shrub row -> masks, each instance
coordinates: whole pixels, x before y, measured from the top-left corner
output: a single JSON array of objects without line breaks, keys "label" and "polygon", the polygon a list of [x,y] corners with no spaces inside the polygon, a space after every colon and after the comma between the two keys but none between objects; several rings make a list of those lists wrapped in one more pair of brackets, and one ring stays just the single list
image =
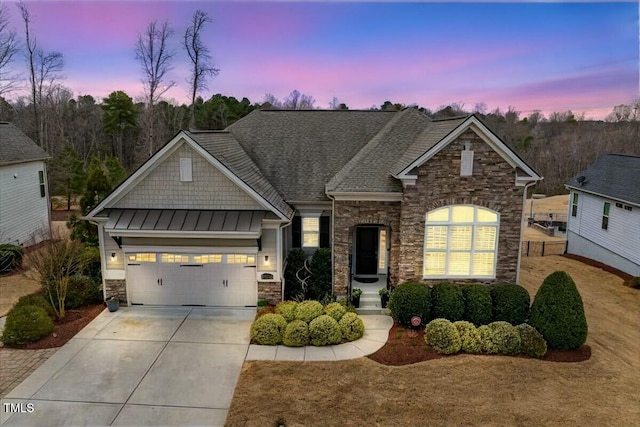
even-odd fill
[{"label": "shrub row", "polygon": [[515,326],[503,321],[497,321],[476,328],[471,322],[463,321],[452,322],[446,319],[438,318],[426,324],[424,338],[425,344],[437,352],[443,354],[454,354],[461,351],[474,354],[505,354],[512,355],[521,353],[532,357],[541,358],[546,354],[547,346],[545,339],[536,329],[525,323]]},{"label": "shrub row", "polygon": [[310,300],[299,303],[292,301],[283,301],[276,306],[275,312],[262,315],[253,322],[250,333],[252,341],[262,345],[273,345],[282,344],[293,347],[299,347],[309,345],[320,346],[338,344],[344,341],[353,341],[362,337],[364,333],[364,324],[362,320],[357,314],[347,311],[346,307],[340,303],[334,302],[323,307],[319,302]]},{"label": "shrub row", "polygon": [[514,324],[524,323],[529,315],[530,296],[524,287],[512,284],[502,284],[489,286],[478,284],[472,284],[460,286],[448,283],[435,284],[431,289],[425,284],[414,282],[406,282],[396,287],[391,294],[389,308],[393,317],[401,324],[410,325],[412,316],[420,316],[423,324],[435,318],[443,318],[452,321],[466,320],[477,326],[487,324],[493,321],[504,321]]}]

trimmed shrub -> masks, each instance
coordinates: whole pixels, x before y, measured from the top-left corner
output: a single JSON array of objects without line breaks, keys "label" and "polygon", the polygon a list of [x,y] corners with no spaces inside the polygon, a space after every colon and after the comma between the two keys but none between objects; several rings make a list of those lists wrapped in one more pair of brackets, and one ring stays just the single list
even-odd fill
[{"label": "trimmed shrub", "polygon": [[326,305],[324,309],[324,313],[332,317],[339,322],[343,316],[347,313],[346,307],[341,304],[337,302],[333,302]]},{"label": "trimmed shrub", "polygon": [[465,309],[463,318],[477,326],[484,325],[490,323],[493,318],[493,306],[491,294],[491,287],[487,285],[477,284],[470,284],[468,285],[464,285],[461,289],[465,305]]},{"label": "trimmed shrub", "polygon": [[541,333],[547,342],[549,348],[561,350],[571,350],[579,348],[586,340],[588,328],[584,311],[583,302],[574,282],[570,276],[564,271],[556,271],[545,278],[534,299],[531,309],[531,314],[528,323]]},{"label": "trimmed shrub", "polygon": [[530,297],[528,291],[521,286],[513,284],[499,284],[491,287],[491,294],[493,302],[493,321],[505,321],[513,325],[522,323],[526,321],[529,315],[530,303]]},{"label": "trimmed shrub", "polygon": [[281,314],[267,313],[254,321],[251,326],[250,333],[251,339],[257,343],[263,345],[276,345],[282,342],[283,333],[287,325],[285,318]]},{"label": "trimmed shrub", "polygon": [[397,286],[391,293],[388,307],[391,313],[392,317],[400,323],[408,326],[412,325],[410,321],[413,316],[417,316],[421,317],[423,324],[427,322],[431,316],[430,288],[424,284],[415,282],[406,282]]},{"label": "trimmed shrub", "polygon": [[309,328],[310,341],[315,346],[321,346],[335,344],[339,344],[342,339],[342,331],[337,321],[333,317],[326,315],[322,315],[310,321]]},{"label": "trimmed shrub", "polygon": [[23,306],[30,305],[39,307],[43,308],[48,315],[53,318],[55,317],[55,312],[50,302],[45,299],[43,295],[39,293],[34,294],[26,295],[19,298],[17,303],[16,303],[15,307],[19,306]]},{"label": "trimmed shrub", "polygon": [[22,247],[10,244],[0,244],[0,274],[4,273],[8,273],[14,270],[21,268],[22,264],[23,256],[23,249]]},{"label": "trimmed shrub", "polygon": [[31,305],[15,306],[8,314],[2,336],[2,342],[7,345],[16,345],[23,344],[35,341],[50,334],[53,329],[53,322],[45,310],[41,307]]},{"label": "trimmed shrub", "polygon": [[487,354],[493,354],[498,353],[498,347],[494,342],[492,338],[493,336],[493,332],[491,328],[487,325],[483,325],[479,327],[478,326],[477,331],[480,337],[480,344],[481,352]]},{"label": "trimmed shrub", "polygon": [[295,315],[295,319],[302,320],[308,323],[314,319],[322,315],[323,311],[323,305],[317,301],[312,300],[308,300],[302,302],[297,305]]},{"label": "trimmed shrub", "polygon": [[285,327],[282,341],[285,346],[294,347],[299,347],[306,346],[309,342],[309,327],[307,323],[301,320],[294,320]]},{"label": "trimmed shrub", "polygon": [[480,336],[476,328],[473,323],[465,321],[457,321],[452,324],[456,327],[460,336],[461,344],[461,350],[467,353],[481,353],[482,349]]},{"label": "trimmed shrub", "polygon": [[461,350],[461,339],[457,328],[449,320],[441,318],[433,320],[426,325],[424,338],[427,345],[437,352],[443,354],[455,354]]},{"label": "trimmed shrub", "polygon": [[433,286],[431,290],[432,317],[436,318],[444,318],[449,320],[452,322],[464,319],[463,318],[464,312],[464,302],[461,289],[456,285],[449,283],[440,283]]},{"label": "trimmed shrub", "polygon": [[521,338],[521,352],[532,357],[543,358],[547,351],[547,344],[542,335],[533,327],[525,323],[516,326]]},{"label": "trimmed shrub", "polygon": [[294,301],[281,301],[276,305],[275,309],[275,313],[281,315],[285,318],[287,322],[291,322],[296,319],[296,311],[298,303]]},{"label": "trimmed shrub", "polygon": [[490,339],[494,344],[498,353],[513,355],[520,352],[521,344],[520,336],[518,330],[512,325],[507,322],[501,321],[489,323],[488,327],[491,331]]},{"label": "trimmed shrub", "polygon": [[342,333],[342,338],[348,341],[353,341],[359,339],[363,336],[365,328],[364,323],[358,315],[354,313],[345,313],[339,321],[339,325]]},{"label": "trimmed shrub", "polygon": [[65,309],[71,309],[76,308],[87,304],[102,301],[102,293],[99,286],[94,283],[88,276],[76,275],[69,278],[69,281],[67,287],[67,293],[65,301]]}]

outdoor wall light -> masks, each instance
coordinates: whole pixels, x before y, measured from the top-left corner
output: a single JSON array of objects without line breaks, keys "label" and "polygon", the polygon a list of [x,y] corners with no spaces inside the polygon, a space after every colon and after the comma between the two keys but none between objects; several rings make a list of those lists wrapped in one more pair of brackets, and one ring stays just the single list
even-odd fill
[{"label": "outdoor wall light", "polygon": [[264,257],[265,264],[266,262],[268,265],[269,261],[269,257],[270,256],[266,255]]},{"label": "outdoor wall light", "polygon": [[114,260],[115,260],[116,256],[116,253],[115,252],[111,252],[111,259]]}]

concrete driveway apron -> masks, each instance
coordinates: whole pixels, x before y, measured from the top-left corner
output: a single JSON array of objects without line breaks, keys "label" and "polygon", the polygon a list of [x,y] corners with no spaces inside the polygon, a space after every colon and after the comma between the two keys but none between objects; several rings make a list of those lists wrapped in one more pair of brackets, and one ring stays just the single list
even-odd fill
[{"label": "concrete driveway apron", "polygon": [[24,381],[7,395],[0,408],[2,426],[22,425],[47,426],[66,425],[134,425],[138,426],[177,425],[223,425],[230,405],[243,362],[248,352],[250,324],[255,315],[255,309],[226,309],[181,307],[171,308],[127,307],[113,313],[103,312]]}]

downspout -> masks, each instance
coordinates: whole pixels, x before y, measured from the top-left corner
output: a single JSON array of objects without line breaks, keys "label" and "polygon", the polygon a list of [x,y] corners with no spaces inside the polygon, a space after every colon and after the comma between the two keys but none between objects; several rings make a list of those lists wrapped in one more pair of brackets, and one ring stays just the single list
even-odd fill
[{"label": "downspout", "polygon": [[292,225],[290,220],[283,223],[279,226],[278,230],[279,236],[278,240],[280,244],[280,248],[277,248],[279,257],[282,258],[278,264],[278,268],[279,270],[278,274],[281,279],[281,301],[284,301],[284,292],[286,284],[284,276],[284,272],[286,261],[286,257],[282,255],[284,254],[283,247],[284,243],[282,233],[284,228]]},{"label": "downspout", "polygon": [[[335,285],[334,287],[335,271],[335,261],[334,257],[335,257],[334,245],[335,239],[334,240],[335,234],[335,197],[331,195],[327,191],[326,195],[330,198],[332,202],[331,219],[330,225],[331,229],[331,261],[332,283],[332,291],[331,293],[334,297],[334,293]],[[347,295],[351,294],[350,293],[350,282],[347,288]]]},{"label": "downspout", "polygon": [[533,181],[525,185],[523,195],[522,209],[520,221],[521,226],[520,229],[520,233],[518,253],[516,279],[516,283],[519,284],[520,270],[522,250],[522,246],[524,230],[523,225],[522,226],[523,221],[522,217],[526,211],[527,191],[528,188],[536,184],[539,181]]}]

